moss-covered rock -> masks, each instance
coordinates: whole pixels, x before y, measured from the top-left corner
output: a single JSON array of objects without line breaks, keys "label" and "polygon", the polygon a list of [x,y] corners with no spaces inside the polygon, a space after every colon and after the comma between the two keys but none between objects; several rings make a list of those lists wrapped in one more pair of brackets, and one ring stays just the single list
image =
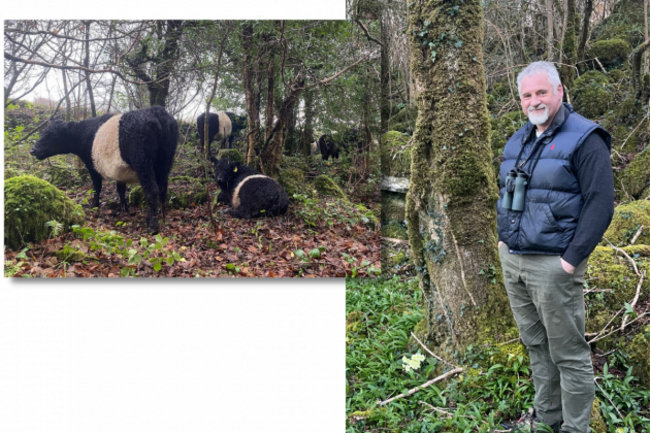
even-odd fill
[{"label": "moss-covered rock", "polygon": [[280,175],[278,181],[285,191],[290,199],[293,197],[293,194],[300,193],[306,190],[306,185],[304,173],[301,169],[297,168],[287,168],[280,171]]},{"label": "moss-covered rock", "polygon": [[[590,256],[585,278],[591,288],[609,290],[586,295],[589,299],[589,307],[586,323],[586,333],[592,333],[600,332],[610,321],[616,313],[634,298],[639,281],[630,262],[626,257],[610,247],[598,246]],[[637,244],[621,248],[634,259],[640,273],[650,274],[650,246]],[[607,350],[615,346],[616,335],[597,342],[598,347]],[[640,299],[644,299],[650,292],[650,279],[646,278],[641,287]],[[622,318],[620,314],[610,323],[614,327],[621,325]]]},{"label": "moss-covered rock", "polygon": [[[627,245],[638,230],[643,224],[644,228],[641,234],[635,243],[637,245],[641,244],[650,245],[650,201],[640,200],[617,206],[611,223],[604,235],[604,237],[616,246]],[[604,240],[600,243],[604,246],[610,245]]]},{"label": "moss-covered rock", "polygon": [[411,168],[411,146],[408,146],[409,136],[396,131],[390,131],[382,136],[381,141],[381,173],[386,176],[403,177],[409,177]]},{"label": "moss-covered rock", "polygon": [[646,325],[634,338],[630,344],[624,349],[633,365],[633,375],[638,378],[641,383],[646,387],[650,387],[650,325]]},{"label": "moss-covered rock", "polygon": [[244,160],[241,154],[238,150],[234,149],[220,149],[217,154],[217,159],[222,159],[226,158],[230,160],[230,161],[243,162]]},{"label": "moss-covered rock", "polygon": [[611,88],[609,77],[600,71],[589,71],[581,76],[574,84],[572,91],[572,97],[576,111],[589,119],[593,119],[605,113],[608,109],[611,102],[612,102],[614,89]]},{"label": "moss-covered rock", "polygon": [[615,38],[609,39],[599,40],[593,43],[587,53],[587,58],[597,58],[605,66],[617,65],[626,60],[632,49],[630,44],[626,39]]},{"label": "moss-covered rock", "polygon": [[5,181],[11,178],[24,174],[20,171],[16,169],[10,167],[6,167],[4,171],[4,179]]},{"label": "moss-covered rock", "polygon": [[[169,178],[167,197],[168,207],[175,209],[184,209],[192,205],[204,204],[207,200],[207,189],[199,179],[187,176],[177,176]],[[128,200],[131,205],[136,206],[146,206],[146,199],[142,188],[138,185],[130,191]]]},{"label": "moss-covered rock", "polygon": [[406,194],[381,190],[381,220],[384,224],[394,220],[400,222],[405,220],[406,198]]},{"label": "moss-covered rock", "polygon": [[337,197],[348,201],[348,197],[338,185],[329,177],[325,175],[319,175],[314,181],[314,186],[318,192],[322,195],[326,196]]},{"label": "moss-covered rock", "polygon": [[614,181],[615,181],[616,199],[620,201],[633,199],[641,198],[642,193],[650,184],[650,147],[638,153],[628,167],[619,173],[615,174]]},{"label": "moss-covered rock", "polygon": [[49,237],[51,229],[46,226],[47,222],[54,220],[62,224],[64,229],[68,229],[71,225],[84,223],[85,215],[81,207],[70,200],[63,191],[61,191],[46,181],[29,175],[14,177],[5,181],[5,245],[15,250],[27,242],[33,241],[38,242]]}]

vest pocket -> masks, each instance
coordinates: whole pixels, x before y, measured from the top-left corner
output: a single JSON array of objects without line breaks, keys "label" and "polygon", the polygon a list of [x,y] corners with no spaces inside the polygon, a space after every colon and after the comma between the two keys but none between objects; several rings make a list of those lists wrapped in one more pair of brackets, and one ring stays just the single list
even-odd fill
[{"label": "vest pocket", "polygon": [[536,251],[557,252],[562,251],[563,240],[562,237],[562,230],[556,221],[547,203],[527,202],[522,217],[520,229],[520,242],[522,250]]}]

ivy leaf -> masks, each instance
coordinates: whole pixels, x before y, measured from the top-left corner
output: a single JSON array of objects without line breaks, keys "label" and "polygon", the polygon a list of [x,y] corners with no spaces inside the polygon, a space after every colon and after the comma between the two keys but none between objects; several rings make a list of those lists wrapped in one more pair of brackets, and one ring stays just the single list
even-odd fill
[{"label": "ivy leaf", "polygon": [[455,46],[458,48],[462,47],[462,41],[460,40],[457,42],[456,42]]}]

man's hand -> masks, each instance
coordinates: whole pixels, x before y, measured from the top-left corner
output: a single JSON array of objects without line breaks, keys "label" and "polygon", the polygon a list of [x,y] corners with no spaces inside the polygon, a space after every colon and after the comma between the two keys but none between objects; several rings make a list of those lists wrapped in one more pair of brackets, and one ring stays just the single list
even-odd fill
[{"label": "man's hand", "polygon": [[576,268],[572,265],[565,261],[561,257],[561,263],[564,270],[566,272],[569,274],[573,274]]},{"label": "man's hand", "polygon": [[499,241],[498,244],[498,248],[500,248],[503,243],[503,241]]}]

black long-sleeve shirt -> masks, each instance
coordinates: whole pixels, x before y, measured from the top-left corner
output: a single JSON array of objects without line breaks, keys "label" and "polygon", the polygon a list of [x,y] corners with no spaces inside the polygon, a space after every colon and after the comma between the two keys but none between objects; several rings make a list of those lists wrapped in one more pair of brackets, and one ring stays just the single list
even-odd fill
[{"label": "black long-sleeve shirt", "polygon": [[[584,204],[579,217],[574,237],[562,257],[567,262],[576,267],[590,255],[602,238],[612,219],[614,212],[614,201],[615,197],[613,175],[610,159],[610,153],[604,140],[598,132],[593,131],[585,140],[572,157],[571,166],[578,179]],[[563,123],[568,115],[567,107],[561,106],[552,123],[557,127]],[[530,143],[533,135],[536,127],[531,128],[528,142]]]}]

